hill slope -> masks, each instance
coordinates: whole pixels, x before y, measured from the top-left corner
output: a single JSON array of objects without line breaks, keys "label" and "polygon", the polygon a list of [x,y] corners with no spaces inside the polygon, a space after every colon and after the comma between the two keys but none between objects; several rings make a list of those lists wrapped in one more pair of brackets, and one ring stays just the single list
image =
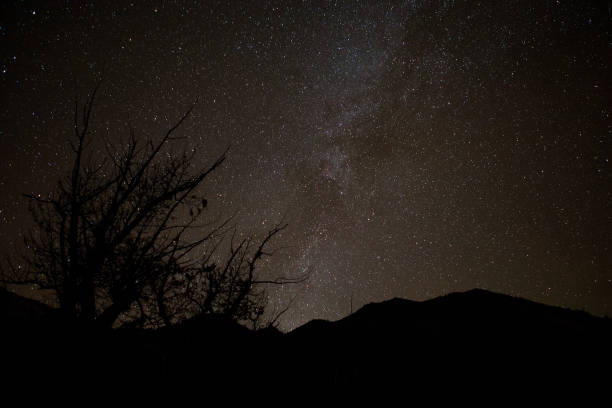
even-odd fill
[{"label": "hill slope", "polygon": [[[161,382],[197,381],[211,387],[231,381],[234,385],[265,386],[271,384],[290,387],[300,383],[322,387],[401,384],[423,385],[435,382],[452,383],[477,382],[483,384],[522,384],[541,383],[543,378],[556,381],[599,380],[609,379],[608,368],[611,362],[612,320],[482,290],[472,290],[420,302],[398,299],[366,305],[351,315],[335,322],[316,320],[285,334],[269,330],[253,332],[223,318],[200,317],[173,328],[154,331],[140,330],[120,330],[91,333],[49,327],[40,316],[53,316],[50,310],[5,292],[0,293],[2,326],[16,328],[5,336],[18,339],[9,363],[17,370],[24,366],[31,368],[63,367],[66,373],[95,372],[96,377],[128,380],[134,376],[146,381]],[[14,316],[30,316],[30,309],[38,311],[26,323],[37,330],[18,330]],[[28,313],[16,310],[23,307]]]},{"label": "hill slope", "polygon": [[375,382],[392,383],[396,381],[456,381],[476,375],[479,381],[487,381],[491,378],[507,378],[516,376],[525,381],[538,377],[573,378],[578,375],[595,375],[598,369],[606,371],[610,361],[610,345],[612,341],[612,321],[585,313],[550,306],[522,299],[477,289],[462,293],[456,293],[422,302],[397,299],[367,305],[349,316],[335,322],[311,322],[287,334],[295,349],[306,350],[299,364],[306,368],[302,372],[304,377],[320,378],[321,372],[330,375],[325,380],[333,383],[368,384]]}]

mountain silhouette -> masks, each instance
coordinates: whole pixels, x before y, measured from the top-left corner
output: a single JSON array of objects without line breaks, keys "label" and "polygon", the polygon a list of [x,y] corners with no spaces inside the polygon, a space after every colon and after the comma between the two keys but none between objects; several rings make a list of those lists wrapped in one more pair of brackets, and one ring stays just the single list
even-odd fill
[{"label": "mountain silhouette", "polygon": [[368,304],[354,313],[336,322],[312,321],[293,331],[290,335],[313,335],[309,332],[326,331],[341,333],[348,335],[366,335],[370,333],[406,334],[412,336],[423,336],[468,330],[472,335],[476,332],[494,335],[507,335],[513,333],[525,333],[545,335],[563,334],[572,336],[601,334],[609,332],[611,320],[592,316],[585,312],[565,309],[480,289],[474,289],[466,292],[454,293],[422,302],[418,302],[397,298],[382,302]]},{"label": "mountain silhouette", "polygon": [[407,381],[424,384],[432,381],[450,383],[475,376],[481,382],[487,383],[491,378],[520,378],[526,382],[540,378],[569,380],[580,374],[586,376],[608,371],[612,333],[612,321],[585,313],[551,306],[479,289],[456,293],[421,302],[397,299],[366,305],[354,313],[336,322],[313,321],[287,334],[297,349],[307,350],[300,361],[303,377],[322,379],[321,383],[370,385],[374,383],[390,384]]},{"label": "mountain silhouette", "polygon": [[562,382],[588,381],[593,384],[610,379],[612,320],[582,312],[551,306],[515,297],[477,289],[418,302],[397,298],[367,305],[339,321],[314,320],[285,334],[273,329],[252,331],[223,316],[198,316],[174,327],[155,330],[121,329],[87,334],[63,325],[55,329],[45,318],[53,319],[54,311],[46,306],[3,290],[0,294],[0,323],[5,329],[5,338],[16,339],[10,361],[18,371],[22,366],[63,366],[67,372],[81,373],[91,370],[101,377],[113,376],[126,381],[133,376],[150,381],[183,383],[197,381],[210,387],[219,386],[229,379],[235,385],[291,387],[300,384],[324,387],[400,385],[428,386],[434,383],[455,384],[473,381],[490,386],[505,384],[541,384],[543,380],[555,383]]}]

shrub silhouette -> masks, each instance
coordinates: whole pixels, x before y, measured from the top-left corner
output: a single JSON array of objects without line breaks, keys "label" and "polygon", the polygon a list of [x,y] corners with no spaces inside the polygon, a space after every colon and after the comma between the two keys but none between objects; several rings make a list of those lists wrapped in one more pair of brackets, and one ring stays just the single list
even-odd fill
[{"label": "shrub silhouette", "polygon": [[190,116],[193,106],[157,140],[140,140],[131,128],[127,147],[118,148],[105,139],[106,157],[97,157],[90,151],[91,141],[90,120],[100,86],[99,81],[81,108],[75,103],[73,135],[69,141],[73,156],[69,173],[47,197],[28,195],[35,225],[24,240],[28,250],[17,259],[13,258],[2,272],[2,281],[6,284],[29,285],[50,290],[56,295],[58,306],[65,317],[83,326],[108,327],[122,325],[136,327],[156,327],[172,325],[198,314],[216,313],[226,315],[237,321],[258,322],[264,311],[266,300],[263,284],[280,284],[302,281],[280,277],[272,280],[258,280],[257,263],[268,254],[265,249],[275,235],[285,228],[287,224],[274,226],[260,242],[249,236],[236,243],[236,229],[230,226],[231,218],[205,230],[200,222],[208,202],[198,190],[205,179],[225,161],[227,150],[209,166],[194,170],[193,159],[195,152],[177,154],[171,150],[180,138],[177,134],[185,120]]}]

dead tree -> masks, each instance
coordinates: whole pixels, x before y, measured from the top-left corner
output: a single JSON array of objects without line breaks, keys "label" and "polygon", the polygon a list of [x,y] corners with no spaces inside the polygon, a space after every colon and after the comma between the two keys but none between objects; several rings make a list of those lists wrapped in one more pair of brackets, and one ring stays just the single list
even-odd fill
[{"label": "dead tree", "polygon": [[157,140],[139,140],[131,128],[128,145],[120,150],[107,140],[105,158],[95,157],[88,149],[91,145],[90,119],[100,84],[99,82],[81,109],[75,102],[73,136],[69,142],[73,153],[72,165],[68,176],[58,182],[56,189],[46,197],[27,195],[35,225],[24,240],[27,250],[20,259],[13,260],[2,272],[2,282],[10,284],[33,285],[38,288],[52,290],[56,295],[59,307],[66,317],[86,326],[109,327],[122,323],[143,326],[158,326],[175,324],[198,313],[221,313],[238,320],[255,321],[263,312],[266,300],[262,284],[281,284],[302,281],[298,279],[259,280],[256,271],[257,263],[268,254],[265,249],[273,237],[286,226],[276,226],[256,245],[250,236],[235,244],[233,235],[229,246],[229,253],[224,261],[220,251],[230,230],[229,219],[203,233],[206,228],[201,222],[207,202],[198,189],[204,180],[225,161],[227,151],[205,168],[193,170],[193,154],[170,154],[169,149],[178,138],[177,132],[192,111],[193,106]]}]

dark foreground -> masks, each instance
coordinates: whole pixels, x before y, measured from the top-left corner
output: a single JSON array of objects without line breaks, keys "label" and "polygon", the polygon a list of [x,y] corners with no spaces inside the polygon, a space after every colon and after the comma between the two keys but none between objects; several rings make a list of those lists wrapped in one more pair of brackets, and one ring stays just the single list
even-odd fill
[{"label": "dark foreground", "polygon": [[[49,324],[48,309],[3,292],[0,314],[3,324],[3,371],[16,383],[102,384],[119,388],[138,383],[167,388],[172,384],[179,388],[196,383],[201,391],[225,389],[303,390],[350,387],[392,387],[410,393],[433,385],[477,391],[483,387],[510,391],[533,387],[554,387],[557,392],[565,386],[610,387],[612,376],[612,320],[584,313],[545,305],[481,290],[474,290],[420,302],[397,299],[366,306],[338,322],[313,321],[285,335],[273,329],[254,332],[220,317],[204,316],[187,322],[179,327],[154,331],[124,330],[89,332]],[[29,314],[18,313],[17,308],[27,308]]]}]

